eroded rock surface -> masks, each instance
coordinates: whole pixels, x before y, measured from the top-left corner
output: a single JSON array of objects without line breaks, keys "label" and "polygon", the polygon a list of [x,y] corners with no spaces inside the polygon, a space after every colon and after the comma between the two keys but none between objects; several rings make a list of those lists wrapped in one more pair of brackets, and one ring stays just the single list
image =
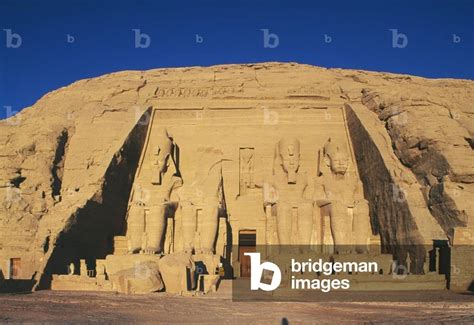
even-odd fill
[{"label": "eroded rock surface", "polygon": [[[150,116],[151,107],[185,110],[198,107],[207,115],[218,109],[245,108],[266,110],[274,102],[295,110],[327,109],[330,121],[330,108],[356,102],[379,119],[387,144],[401,164],[399,178],[404,179],[414,194],[407,197],[413,207],[426,208],[447,237],[452,238],[455,227],[472,228],[474,183],[473,126],[474,82],[466,80],[436,79],[354,70],[328,69],[291,63],[251,64],[119,72],[77,82],[49,93],[32,106],[23,110],[15,116],[0,122],[0,201],[0,260],[22,257],[22,277],[39,279],[44,272],[62,272],[64,257],[78,249],[97,252],[96,258],[103,258],[113,250],[113,237],[124,234],[127,204]],[[410,238],[409,243],[421,243],[411,221],[395,215],[404,211],[395,209],[388,219],[380,220],[374,210],[375,202],[367,197],[371,213],[372,226],[383,224],[382,243],[389,245],[407,244],[400,239]],[[425,202],[419,203],[418,196],[423,197]]]}]

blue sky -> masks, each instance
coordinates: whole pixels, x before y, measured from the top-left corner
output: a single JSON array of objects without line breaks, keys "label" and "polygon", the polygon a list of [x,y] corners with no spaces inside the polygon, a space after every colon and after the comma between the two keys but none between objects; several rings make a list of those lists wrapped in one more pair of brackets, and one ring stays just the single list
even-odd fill
[{"label": "blue sky", "polygon": [[[235,1],[224,0],[164,1],[141,0],[135,1],[92,1],[0,0],[0,119],[31,105],[47,92],[81,79],[121,70],[144,70],[153,68],[272,61],[291,61],[327,67],[336,67],[405,73],[436,78],[445,77],[474,79],[474,1],[424,1],[342,1],[255,0]],[[146,48],[136,48],[134,28],[150,37],[150,45]],[[273,48],[264,46],[263,28],[278,36],[279,44]],[[407,47],[393,48],[393,33],[390,29],[397,29],[399,46],[404,45],[404,34],[408,40]],[[74,42],[68,42],[68,34],[74,38]],[[140,45],[146,45],[145,36]],[[21,46],[18,41],[17,35],[21,36]],[[8,34],[13,35],[10,44]],[[275,44],[271,38],[270,47]]]}]

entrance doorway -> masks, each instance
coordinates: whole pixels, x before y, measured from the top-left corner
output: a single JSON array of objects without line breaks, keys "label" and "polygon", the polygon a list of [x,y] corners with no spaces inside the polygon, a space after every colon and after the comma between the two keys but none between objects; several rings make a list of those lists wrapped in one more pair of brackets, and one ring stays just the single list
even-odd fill
[{"label": "entrance doorway", "polygon": [[250,277],[250,257],[243,254],[245,253],[252,252],[256,252],[256,230],[240,230],[239,233],[239,250],[240,272],[240,277]]},{"label": "entrance doorway", "polygon": [[10,279],[16,279],[20,278],[21,264],[21,259],[19,258],[11,258],[10,261]]}]

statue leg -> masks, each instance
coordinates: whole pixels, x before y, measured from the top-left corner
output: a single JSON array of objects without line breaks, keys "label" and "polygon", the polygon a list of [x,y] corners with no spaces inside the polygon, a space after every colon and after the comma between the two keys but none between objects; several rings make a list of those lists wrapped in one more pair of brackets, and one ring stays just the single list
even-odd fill
[{"label": "statue leg", "polygon": [[339,202],[332,202],[330,209],[330,219],[331,229],[334,241],[336,253],[350,253],[352,249],[351,245],[352,241],[352,221],[350,220],[346,205]]},{"label": "statue leg", "polygon": [[353,211],[353,227],[355,242],[355,249],[358,254],[368,253],[368,239],[370,238],[370,234],[371,230],[370,225],[369,210],[367,202],[364,200],[357,203]]},{"label": "statue leg", "polygon": [[184,201],[180,203],[182,215],[182,228],[184,248],[184,252],[188,253],[192,253],[194,246],[194,240],[196,228],[196,210],[194,206],[190,201]]},{"label": "statue leg", "polygon": [[130,208],[128,215],[127,224],[128,251],[129,254],[139,253],[141,249],[143,233],[144,233],[145,222],[144,221],[145,217],[145,213],[144,208],[133,205]]},{"label": "statue leg", "polygon": [[287,245],[291,245],[291,217],[292,213],[291,209],[291,205],[287,203],[276,203],[277,209],[277,227],[279,242],[281,246]]},{"label": "statue leg", "polygon": [[315,248],[318,253],[322,252],[321,248],[323,244],[322,239],[322,214],[321,207],[320,207],[316,204],[314,204],[312,212],[312,219],[313,221],[312,226],[311,245]]},{"label": "statue leg", "polygon": [[201,252],[205,254],[214,254],[214,246],[216,238],[218,227],[218,204],[212,202],[203,206],[202,214],[202,218],[200,230],[201,234]]},{"label": "statue leg", "polygon": [[306,202],[299,205],[298,210],[298,229],[299,245],[308,246],[305,248],[309,249],[309,245],[311,244],[311,240],[313,221],[313,217],[312,213],[313,209],[313,204]]},{"label": "statue leg", "polygon": [[161,204],[157,206],[150,209],[150,214],[148,218],[146,226],[147,240],[145,252],[149,254],[154,254],[162,252],[162,242],[166,224],[165,212],[166,206],[165,204]]}]

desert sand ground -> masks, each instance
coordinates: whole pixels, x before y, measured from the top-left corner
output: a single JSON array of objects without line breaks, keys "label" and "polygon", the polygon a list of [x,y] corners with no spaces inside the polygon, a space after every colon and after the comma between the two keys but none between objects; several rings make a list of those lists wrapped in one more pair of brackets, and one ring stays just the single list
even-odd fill
[{"label": "desert sand ground", "polygon": [[[0,323],[21,322],[35,323],[39,322],[98,323],[129,323],[134,322],[167,323],[260,324],[313,324],[374,323],[393,324],[408,323],[412,324],[461,323],[474,324],[474,295],[454,293],[449,291],[431,292],[420,292],[376,293],[398,302],[385,301],[375,302],[360,302],[358,297],[352,302],[242,302],[232,301],[229,287],[225,288],[217,293],[201,297],[182,297],[161,293],[141,295],[126,295],[113,293],[42,291],[26,294],[0,294]],[[444,301],[421,302],[428,295]],[[402,302],[415,297],[421,298],[419,302]]]}]

